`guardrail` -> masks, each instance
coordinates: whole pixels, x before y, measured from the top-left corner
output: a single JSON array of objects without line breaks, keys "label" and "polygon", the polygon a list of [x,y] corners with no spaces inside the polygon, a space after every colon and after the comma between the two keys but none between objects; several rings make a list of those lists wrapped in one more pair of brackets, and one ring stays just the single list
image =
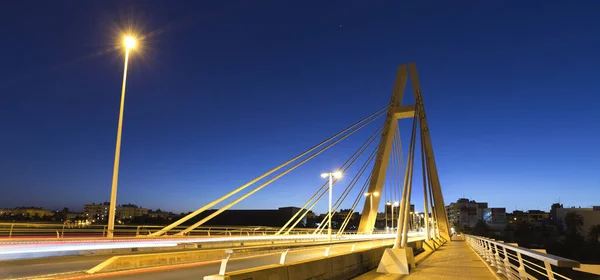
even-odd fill
[{"label": "guardrail", "polygon": [[305,255],[310,252],[326,257],[330,255],[346,252],[353,252],[359,249],[372,248],[392,244],[393,239],[351,240],[342,240],[329,244],[321,239],[317,239],[313,237],[308,236],[301,239],[302,243],[289,243],[277,245],[271,244],[267,245],[263,244],[268,240],[254,242],[261,245],[252,246],[253,242],[248,242],[251,247],[245,247],[224,249],[192,250],[173,252],[114,256],[89,270],[85,273],[91,274],[162,266],[175,265],[194,262],[213,261],[221,260],[221,271],[225,272],[229,261],[238,261],[243,258],[259,257],[263,257],[271,255],[276,255],[279,263],[283,265],[290,256]]},{"label": "guardrail", "polygon": [[[106,237],[107,229],[107,225],[83,225],[56,223],[0,223],[0,239],[25,238],[35,237],[38,238],[54,238],[91,237]],[[185,235],[187,237],[198,237],[202,236],[209,237],[238,236],[249,236],[272,235],[278,232],[279,228],[275,227],[257,226],[248,227],[246,226],[210,226],[208,227],[200,227],[192,231]],[[117,225],[115,228],[115,236],[124,237],[144,237],[152,232],[162,229],[165,226],[153,225]],[[315,228],[297,228],[290,232],[289,235],[312,234]],[[167,233],[167,235],[175,233],[186,228],[186,226],[181,226],[173,229]],[[344,233],[344,235],[351,235],[357,233],[349,231]],[[384,234],[387,232],[381,231],[373,234]]]},{"label": "guardrail", "polygon": [[[0,223],[0,239],[7,238],[23,238],[32,237],[59,238],[83,236],[92,237],[105,237],[107,233],[107,225],[83,225],[56,223]],[[209,227],[201,227],[190,232],[186,236],[253,236],[274,234],[280,229],[273,227],[255,226],[251,227],[237,226],[211,226]],[[115,236],[142,237],[162,228],[164,226],[145,225],[121,225],[115,227]],[[305,228],[299,228],[291,232],[291,234],[303,234],[312,233],[315,229]],[[175,228],[169,233],[174,233],[187,227],[181,227]]]},{"label": "guardrail", "polygon": [[552,269],[553,267],[560,268],[576,268],[580,267],[580,263],[576,261],[509,244],[487,238],[469,235],[465,235],[465,239],[467,243],[478,254],[498,273],[503,275],[509,279],[564,279],[571,280],[567,276],[560,274]]}]

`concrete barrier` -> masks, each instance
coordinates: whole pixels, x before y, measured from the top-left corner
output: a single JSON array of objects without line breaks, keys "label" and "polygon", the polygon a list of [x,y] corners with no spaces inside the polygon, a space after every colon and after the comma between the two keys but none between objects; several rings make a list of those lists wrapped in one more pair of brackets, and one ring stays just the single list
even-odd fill
[{"label": "concrete barrier", "polygon": [[[88,274],[125,270],[180,264],[224,259],[227,255],[224,249],[198,250],[192,249],[188,251],[147,254],[140,254],[116,256],[109,259],[87,271]],[[303,246],[304,244],[297,244],[293,243],[289,244],[273,245],[269,241],[266,246],[247,247],[234,249],[234,256],[235,258],[276,253],[280,253],[293,246]],[[195,243],[180,243],[177,248],[187,248],[194,247]],[[252,242],[252,245],[264,244],[264,242]],[[223,247],[223,242],[218,244]],[[241,246],[239,242],[236,246]]]},{"label": "concrete barrier", "polygon": [[269,265],[256,268],[235,271],[224,275],[212,275],[204,277],[205,280],[259,280],[263,279],[276,280],[294,280],[317,279],[349,279],[369,271],[376,268],[382,256],[385,249],[391,247],[391,246],[378,247],[370,249],[358,250],[355,252],[318,259],[288,263],[284,265]]},{"label": "concrete barrier", "polygon": [[196,250],[192,251],[176,252],[168,253],[146,254],[142,254],[119,256],[112,257],[102,263],[85,272],[91,274],[102,272],[107,272],[152,267],[195,262],[222,259],[226,257],[225,250]]}]

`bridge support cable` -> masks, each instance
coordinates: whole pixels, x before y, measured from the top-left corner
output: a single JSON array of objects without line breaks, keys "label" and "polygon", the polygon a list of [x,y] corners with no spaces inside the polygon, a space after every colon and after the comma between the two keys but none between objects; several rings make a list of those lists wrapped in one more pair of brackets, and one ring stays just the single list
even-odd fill
[{"label": "bridge support cable", "polygon": [[[293,215],[279,230],[275,235],[279,235],[288,227],[290,223],[297,219],[297,221],[292,228],[286,232],[286,234],[301,221],[312,208],[316,202],[320,200],[323,196],[327,190],[328,183],[324,183],[315,193],[312,197],[308,199],[306,203],[302,206],[300,210]],[[383,129],[383,124],[347,159],[340,169],[342,173],[345,173],[371,144],[373,140],[369,140],[372,138],[374,139],[375,135]],[[319,194],[320,192],[321,194],[309,209],[306,208],[308,204],[310,204]],[[333,182],[333,184],[337,183],[338,179],[336,178]],[[299,214],[303,212],[302,216],[298,218]]]},{"label": "bridge support cable", "polygon": [[[374,166],[359,192],[357,196],[345,218],[337,233],[338,236],[342,234],[349,223],[357,207],[361,200],[361,198],[365,197],[364,194],[368,189],[371,183],[373,178],[373,174],[375,173],[375,168],[378,162],[375,162]],[[376,152],[379,152],[386,143],[385,141],[380,141],[377,148]],[[371,161],[376,160],[374,157]],[[384,128],[385,130],[385,125]]]},{"label": "bridge support cable", "polygon": [[[408,74],[406,65],[399,65],[392,91],[392,95],[390,99],[390,108],[386,116],[385,126],[380,139],[381,145],[377,153],[373,170],[374,170],[368,189],[368,193],[381,193],[385,183],[387,168],[390,160],[390,156],[395,129],[398,124],[397,119],[412,112],[411,108],[401,106],[405,87],[407,80]],[[373,207],[380,204],[380,197],[371,196],[370,199],[366,199],[364,203],[360,223],[357,232],[368,233],[373,232],[377,216],[377,207]]]},{"label": "bridge support cable", "polygon": [[429,178],[428,185],[429,195],[431,206],[432,218],[432,222],[431,222],[433,233],[433,237],[439,238],[439,233],[437,213],[436,208],[435,201],[433,198],[433,193],[432,188],[430,171],[428,169],[428,174]]},{"label": "bridge support cable", "polygon": [[[401,157],[402,151],[400,137],[400,129],[396,126],[392,150],[392,155],[393,167],[389,174],[390,174],[390,178],[394,178],[393,184],[392,184],[391,188],[394,195],[391,202],[393,206],[394,202],[399,202],[401,194],[400,185],[402,181],[401,170],[401,166],[403,158]],[[392,207],[393,212],[394,207]]]},{"label": "bridge support cable", "polygon": [[[276,235],[280,235],[293,221],[297,221],[291,228],[284,233],[288,234],[294,227],[298,223],[310,212],[314,204],[307,208],[307,207],[318,195],[317,202],[321,199],[327,191],[326,187],[328,186],[328,183],[325,183],[313,195],[301,208],[301,209],[292,216],[275,234]],[[333,185],[337,180],[335,178]]]},{"label": "bridge support cable", "polygon": [[359,203],[361,199],[361,198],[365,196],[363,195],[366,191],[369,185],[369,182],[372,176],[373,172],[371,172],[364,183],[353,204],[345,218],[337,233],[338,236],[342,234],[347,226],[353,215],[355,210]]},{"label": "bridge support cable", "polygon": [[[317,201],[321,199],[327,190],[325,189],[328,185],[328,183],[324,183],[311,198],[309,198],[305,204],[301,207],[299,211],[294,214],[286,223],[285,225],[278,230],[275,234],[276,235],[280,235],[289,225],[291,223],[297,219],[297,217],[299,222],[300,221],[309,213],[312,208],[312,206],[311,205],[310,209],[306,207],[310,204],[316,196],[317,197],[320,193],[322,194],[318,197]],[[299,218],[298,216],[301,214],[299,213],[303,213]],[[334,184],[338,181],[335,179]],[[289,233],[289,229],[285,234]],[[294,223],[295,226],[298,223]]]},{"label": "bridge support cable", "polygon": [[[353,189],[356,184],[364,173],[364,172],[374,157],[376,151],[372,151],[367,159],[360,168],[356,175],[352,179],[333,205],[331,214],[335,214],[341,206],[341,205]],[[317,232],[317,230],[320,234],[325,227],[325,220],[329,218],[329,212],[319,226],[314,230],[313,234]]]},{"label": "bridge support cable", "polygon": [[[393,212],[393,202],[395,198],[395,193],[393,189],[393,184],[394,184],[392,176],[388,176],[382,190],[384,194],[382,197],[384,198],[384,206],[385,224],[385,228],[388,229],[388,206]],[[392,170],[394,170],[394,162],[395,164],[394,155],[394,147],[392,144],[392,150],[391,155],[390,162],[387,169],[387,174],[391,174]]]},{"label": "bridge support cable", "polygon": [[387,209],[388,207],[387,203],[389,203],[390,199],[388,199],[389,192],[390,192],[388,188],[384,188],[383,191],[382,197],[384,198],[384,206],[385,224],[385,228],[387,231],[388,225],[388,213]]},{"label": "bridge support cable", "polygon": [[300,166],[317,156],[348,137],[371,123],[383,114],[379,114],[379,115],[366,122],[355,128],[350,131],[336,140],[304,159],[294,165],[286,170],[275,176],[261,185],[250,191],[244,195],[230,203],[224,206],[218,210],[211,214],[189,227],[183,230],[175,235],[184,235],[218,215],[246,198],[270,184]]},{"label": "bridge support cable", "polygon": [[[433,230],[433,236],[429,237],[434,238],[439,238],[439,232],[437,214],[434,198],[433,198],[431,171],[428,167],[427,170],[427,175],[428,179],[427,182],[427,186],[429,194],[429,199],[431,206],[431,213],[432,213],[431,217],[432,219],[431,224],[431,228],[429,232],[430,235],[431,235],[431,230]],[[426,153],[424,159],[427,167],[430,163],[427,158]],[[423,132],[421,129],[421,137],[423,140]],[[423,151],[425,154],[425,147],[424,147]],[[422,141],[423,147],[424,145],[425,146],[424,142]]]},{"label": "bridge support cable", "polygon": [[[413,134],[412,143],[410,147],[410,171],[409,180],[406,198],[405,205],[404,219],[403,223],[402,248],[406,247],[408,239],[408,232],[410,228],[409,222],[412,220],[413,216],[410,208],[411,204],[413,180],[414,176],[413,175],[414,171],[415,151],[416,142],[417,134],[417,128],[416,123],[419,121],[415,119],[415,122],[412,133]],[[418,110],[416,110],[414,114],[418,114]]]},{"label": "bridge support cable", "polygon": [[402,170],[404,161],[402,149],[400,130],[398,126],[396,128],[396,141],[398,149],[397,150],[397,160],[398,158],[397,164],[398,162],[396,173],[397,177],[398,177],[396,189],[398,194],[397,199],[399,199],[401,195],[400,181],[401,182],[403,182]]},{"label": "bridge support cable", "polygon": [[397,147],[395,142],[395,138],[396,136],[394,134],[394,140],[392,143],[392,148],[390,156],[390,162],[388,166],[388,172],[387,170],[388,178],[388,186],[392,195],[391,197],[391,201],[389,202],[393,203],[397,198],[397,192],[396,192],[394,187],[397,182],[395,174],[395,171],[397,167],[397,163],[396,152]]},{"label": "bridge support cable", "polygon": [[[391,203],[393,206],[401,200],[401,190],[400,188],[402,177],[400,174],[402,171],[400,166],[401,166],[402,157],[400,155],[401,151],[400,132],[398,126],[396,126],[394,138],[393,143],[392,156],[394,163],[394,167],[390,173],[390,177],[395,178],[395,183],[391,187],[395,195]],[[391,207],[392,217],[398,217],[400,213],[396,213],[396,209],[400,210],[400,207]],[[395,222],[397,221],[392,221],[392,225],[396,224],[396,228],[400,228],[400,225]],[[392,229],[393,232],[393,226]]]},{"label": "bridge support cable", "polygon": [[288,228],[286,229],[284,234],[286,235],[290,233],[306,216],[314,207],[325,195],[328,191],[327,187],[326,189],[325,189],[321,192],[315,200],[310,203],[310,205],[303,214],[296,218],[295,222]]},{"label": "bridge support cable", "polygon": [[426,166],[426,158],[424,148],[424,144],[421,132],[420,137],[421,141],[420,142],[421,159],[422,179],[423,186],[424,202],[424,207],[423,205],[424,213],[424,224],[426,235],[426,240],[430,240],[430,228],[429,224],[428,197],[428,186],[429,178]]},{"label": "bridge support cable", "polygon": [[[321,198],[323,198],[326,193],[327,193],[328,189],[324,189],[326,190],[323,190],[316,200],[312,202],[312,203],[310,206],[302,216],[296,219],[295,223],[284,233],[287,234],[297,226],[307,214],[309,212],[313,209],[315,205],[319,202]],[[369,159],[372,159],[372,156],[370,156]],[[325,223],[321,223],[322,226]]]},{"label": "bridge support cable", "polygon": [[[431,170],[429,167],[430,163],[427,158],[425,148],[426,150],[423,132],[422,128],[420,131],[421,145],[422,161],[424,165],[423,173],[424,179],[423,185],[424,191],[424,199],[426,234],[426,239],[428,240],[432,238],[439,238],[439,230],[437,220],[437,214],[435,202],[433,196],[431,176]],[[431,217],[429,217],[429,213],[431,213]]]},{"label": "bridge support cable", "polygon": [[434,155],[432,143],[424,106],[423,99],[417,72],[416,65],[413,63],[409,63],[409,69],[412,87],[416,103],[414,109],[420,111],[419,116],[420,126],[423,136],[428,167],[430,171],[433,196],[435,202],[436,222],[440,237],[445,239],[450,240],[448,219],[438,173]]},{"label": "bridge support cable", "polygon": [[[395,206],[395,202],[398,201],[398,196],[397,185],[399,185],[400,177],[397,172],[399,167],[399,162],[398,151],[399,147],[397,141],[399,131],[400,130],[396,129],[392,146],[390,157],[390,163],[388,166],[387,174],[389,174],[387,177],[387,183],[383,189],[384,194],[384,206],[385,224],[385,228],[388,229],[388,215],[392,214],[391,215],[391,219],[393,219],[395,212],[394,210]],[[394,221],[392,220],[390,224],[393,231]]]},{"label": "bridge support cable", "polygon": [[[337,235],[341,235],[344,231],[352,217],[356,208],[366,192],[371,183],[372,177],[375,171],[375,165],[373,169],[369,174],[369,175],[363,185],[357,196],[344,220],[337,233]],[[385,145],[385,142],[381,141],[377,147],[377,151],[380,151],[383,145]],[[374,157],[371,161],[375,159]]]},{"label": "bridge support cable", "polygon": [[[333,208],[331,213],[332,215],[338,211],[341,206],[343,202],[354,188],[356,184],[362,176],[366,170],[370,163],[374,158],[376,151],[377,150],[373,150],[366,161],[361,167],[357,173],[350,182],[344,191],[337,200]],[[319,233],[320,235],[325,228],[325,220],[329,218],[329,212],[321,223],[313,233],[314,234]]]},{"label": "bridge support cable", "polygon": [[245,189],[251,185],[261,180],[277,171],[314,151],[322,146],[352,130],[366,122],[371,122],[381,116],[384,112],[388,111],[389,106],[385,106],[348,127],[330,137],[280,165],[261,175],[243,185],[212,202],[187,215],[179,220],[148,236],[151,237],[159,236],[164,234],[201,213],[228,198]]},{"label": "bridge support cable", "polygon": [[[416,138],[416,133],[417,119],[413,117],[413,124],[411,136],[409,144],[409,149],[408,153],[406,169],[404,179],[403,189],[402,196],[400,204],[400,211],[398,221],[398,227],[397,236],[395,241],[394,248],[403,248],[406,246],[408,229],[408,220],[410,209],[410,199],[412,184],[412,179],[414,163],[414,150]],[[417,113],[415,110],[415,114]]]}]

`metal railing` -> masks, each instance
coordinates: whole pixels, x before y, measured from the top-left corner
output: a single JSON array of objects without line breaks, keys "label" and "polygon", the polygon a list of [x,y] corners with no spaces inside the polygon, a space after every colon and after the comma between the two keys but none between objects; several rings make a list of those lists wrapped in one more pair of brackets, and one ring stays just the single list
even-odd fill
[{"label": "metal railing", "polygon": [[[107,231],[107,226],[95,224],[89,225],[81,225],[64,223],[0,223],[0,239],[25,238],[73,238],[106,237]],[[281,229],[276,227],[254,226],[206,226],[204,227],[199,227],[187,233],[185,237],[213,237],[236,236],[258,236],[273,235]],[[157,225],[116,225],[115,230],[115,235],[121,237],[144,237],[164,227]],[[288,233],[291,235],[312,234],[315,228],[297,228]],[[182,226],[171,229],[166,235],[174,234],[186,228],[186,226]],[[344,235],[351,235],[358,234],[357,232],[345,232]],[[385,231],[379,231],[372,234],[385,234]]]},{"label": "metal railing", "polygon": [[[31,237],[44,238],[96,237],[105,237],[107,232],[107,225],[81,225],[57,223],[0,223],[0,239],[25,238]],[[208,237],[219,236],[248,236],[271,235],[277,232],[280,228],[259,226],[250,227],[238,226],[209,226],[205,227],[200,227],[188,233],[186,236],[204,236]],[[115,228],[115,235],[119,236],[136,237],[143,237],[154,231],[161,229],[164,226],[144,225],[117,225]],[[305,234],[312,233],[315,229],[305,228],[298,228],[289,234]],[[175,233],[186,227],[174,228],[171,233]]]},{"label": "metal railing", "polygon": [[553,255],[521,247],[516,246],[516,244],[510,244],[483,237],[469,235],[465,235],[465,240],[469,246],[499,274],[503,275],[509,279],[564,279],[571,280],[566,276],[558,273],[552,268],[576,268],[580,266],[579,262]]}]

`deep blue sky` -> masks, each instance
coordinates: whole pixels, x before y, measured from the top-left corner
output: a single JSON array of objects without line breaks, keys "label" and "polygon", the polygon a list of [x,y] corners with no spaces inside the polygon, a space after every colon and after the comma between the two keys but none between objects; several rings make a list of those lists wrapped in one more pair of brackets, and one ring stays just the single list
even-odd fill
[{"label": "deep blue sky", "polygon": [[[115,49],[120,30],[132,27],[145,36],[142,49],[132,54],[127,91],[118,202],[176,211],[190,211],[222,195],[388,103],[397,65],[413,61],[418,65],[440,176],[447,204],[462,196],[510,209],[548,209],[553,201],[575,206],[600,205],[600,103],[598,69],[600,64],[599,5],[596,1],[496,1],[412,1],[297,1],[293,4],[275,1],[8,1],[0,8],[0,66],[0,207],[30,205],[81,209],[83,204],[109,200],[122,72],[122,50]],[[349,138],[346,143],[243,202],[238,208],[272,208],[291,205],[300,206],[322,182],[319,173],[337,168],[368,133]],[[401,122],[405,146],[410,123]],[[315,210],[322,212],[327,208],[324,200]],[[418,191],[413,199],[421,201]]]}]

